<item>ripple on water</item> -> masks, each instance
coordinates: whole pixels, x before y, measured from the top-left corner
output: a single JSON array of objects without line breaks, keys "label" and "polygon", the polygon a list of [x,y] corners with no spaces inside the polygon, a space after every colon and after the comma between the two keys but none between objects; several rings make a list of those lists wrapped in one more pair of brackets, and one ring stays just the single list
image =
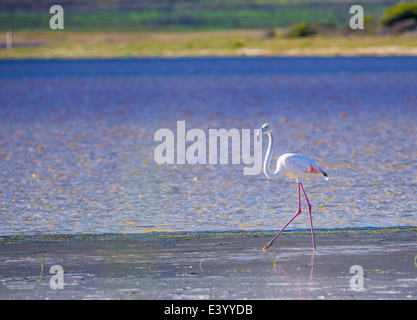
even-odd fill
[{"label": "ripple on water", "polygon": [[[302,58],[295,60],[286,58],[234,59],[207,59],[113,60],[97,62],[51,60],[43,62],[18,61],[2,63],[3,76],[0,80],[0,215],[2,219],[0,234],[143,232],[149,230],[171,230],[210,231],[279,229],[294,213],[297,205],[295,182],[285,178],[277,181],[267,180],[264,175],[243,176],[243,165],[156,165],[152,155],[157,144],[152,137],[158,128],[170,128],[175,132],[176,120],[186,120],[186,129],[200,128],[207,132],[211,128],[257,128],[267,121],[275,125],[276,153],[297,152],[312,158],[325,167],[331,180],[311,179],[304,183],[313,205],[314,224],[319,228],[410,226],[417,225],[415,217],[417,202],[411,191],[416,188],[416,120],[415,79],[417,75],[416,58]],[[295,220],[290,228],[309,228],[305,213]]]}]

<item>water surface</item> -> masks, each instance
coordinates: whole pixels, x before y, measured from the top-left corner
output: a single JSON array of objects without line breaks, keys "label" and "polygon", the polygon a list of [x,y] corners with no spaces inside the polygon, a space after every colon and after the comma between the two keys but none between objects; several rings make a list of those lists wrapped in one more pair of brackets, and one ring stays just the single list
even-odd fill
[{"label": "water surface", "polygon": [[[154,160],[154,132],[162,127],[176,131],[176,120],[186,120],[186,129],[200,128],[207,132],[211,128],[256,129],[267,121],[275,126],[276,155],[286,152],[300,153],[311,158],[324,167],[330,178],[329,182],[320,178],[307,180],[304,184],[313,206],[314,225],[319,228],[416,226],[417,144],[417,58],[402,57],[370,58],[240,58],[8,61],[0,61],[0,234],[125,233],[172,230],[203,231],[266,230],[279,229],[297,209],[296,182],[285,177],[272,182],[263,175],[243,176],[243,165],[157,165]],[[308,217],[305,213],[296,219],[289,228],[309,228]]]}]

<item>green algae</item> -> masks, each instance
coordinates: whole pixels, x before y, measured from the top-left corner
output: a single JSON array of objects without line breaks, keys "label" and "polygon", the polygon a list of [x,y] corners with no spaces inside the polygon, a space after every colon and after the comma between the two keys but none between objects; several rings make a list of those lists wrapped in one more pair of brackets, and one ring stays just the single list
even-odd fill
[{"label": "green algae", "polygon": [[[34,235],[20,235],[0,236],[0,244],[6,243],[27,242],[69,241],[86,240],[100,240],[104,241],[115,240],[153,240],[157,241],[170,240],[199,239],[222,238],[264,237],[276,235],[276,231],[231,231],[229,232],[156,232],[129,234],[119,233],[97,234],[56,234]],[[417,233],[417,227],[404,227],[373,228],[363,228],[331,229],[315,230],[315,234],[320,237],[350,237],[363,238],[379,236],[411,235],[415,236]],[[292,231],[284,231],[282,234],[283,237],[297,237],[310,236],[310,230],[294,230]]]}]

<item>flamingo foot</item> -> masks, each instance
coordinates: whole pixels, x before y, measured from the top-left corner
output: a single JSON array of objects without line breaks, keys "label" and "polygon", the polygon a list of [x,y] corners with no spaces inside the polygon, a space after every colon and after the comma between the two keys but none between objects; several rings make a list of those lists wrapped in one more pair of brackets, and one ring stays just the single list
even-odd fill
[{"label": "flamingo foot", "polygon": [[270,242],[264,247],[262,249],[263,252],[270,252],[267,250],[271,247],[269,246],[272,246],[273,242],[272,241]]}]

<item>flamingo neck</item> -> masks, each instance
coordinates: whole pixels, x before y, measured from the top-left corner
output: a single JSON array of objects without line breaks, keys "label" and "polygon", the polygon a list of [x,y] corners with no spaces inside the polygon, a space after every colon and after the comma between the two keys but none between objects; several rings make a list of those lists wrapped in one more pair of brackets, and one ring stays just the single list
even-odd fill
[{"label": "flamingo neck", "polygon": [[272,134],[268,133],[269,139],[269,143],[264,163],[264,172],[268,179],[276,179],[280,177],[283,173],[283,171],[281,167],[277,165],[277,167],[275,171],[271,171],[270,166],[272,155],[274,148],[274,139]]}]

